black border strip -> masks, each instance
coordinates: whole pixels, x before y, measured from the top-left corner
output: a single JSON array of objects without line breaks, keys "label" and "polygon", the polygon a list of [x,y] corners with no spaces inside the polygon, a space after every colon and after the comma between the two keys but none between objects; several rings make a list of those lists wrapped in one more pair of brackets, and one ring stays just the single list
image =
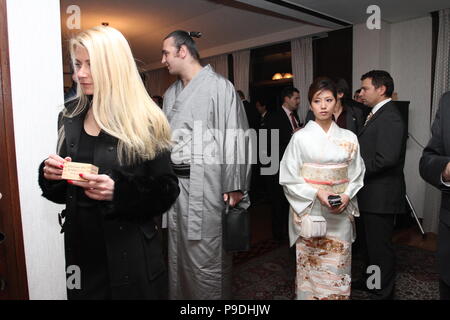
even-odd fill
[{"label": "black border strip", "polygon": [[329,21],[342,26],[351,26],[352,24],[343,21],[317,12],[306,8],[282,1],[283,0],[266,0],[264,1],[268,2],[284,7],[300,12],[319,18],[325,20]]}]

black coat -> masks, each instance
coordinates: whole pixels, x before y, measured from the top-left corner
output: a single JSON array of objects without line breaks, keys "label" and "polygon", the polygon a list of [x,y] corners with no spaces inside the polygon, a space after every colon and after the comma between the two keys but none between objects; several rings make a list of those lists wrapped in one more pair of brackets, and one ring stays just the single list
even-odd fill
[{"label": "black coat", "polygon": [[[346,119],[347,129],[351,131],[356,134],[361,130],[363,126],[365,121],[365,117],[363,112],[362,107],[368,108],[361,104],[355,101],[351,100],[343,100],[342,103],[346,110]],[[315,120],[313,112],[309,110],[306,117],[305,122],[306,123],[311,120]]]},{"label": "black coat", "polygon": [[450,286],[450,188],[441,183],[441,177],[444,169],[450,161],[450,92],[446,92],[441,98],[438,111],[432,127],[432,136],[422,155],[419,168],[422,178],[426,181],[442,191],[438,247],[438,259],[439,271],[442,279]]},{"label": "black coat", "polygon": [[[266,122],[265,120],[266,125],[269,130],[269,138],[271,137],[270,130],[278,130],[279,134],[279,160],[281,161],[282,157],[286,149],[294,132],[292,128],[291,120],[281,106],[274,111],[266,115]],[[300,127],[301,127],[300,121],[296,112],[293,112]],[[272,151],[270,148],[270,142],[269,147],[270,152]]]},{"label": "black coat", "polygon": [[[101,131],[96,142],[93,164],[99,167],[99,174],[108,174],[115,182],[114,201],[98,201],[97,206],[103,217],[104,236],[111,293],[112,299],[158,299],[167,297],[167,275],[157,229],[153,220],[154,216],[160,215],[170,208],[179,194],[178,181],[171,168],[169,152],[161,153],[154,159],[131,166],[119,166],[117,154],[117,139]],[[43,162],[39,169],[39,183],[45,198],[57,203],[66,204],[64,228],[66,267],[78,263],[72,250],[77,245],[77,234],[73,222],[77,212],[77,187],[67,184],[65,180],[59,181],[46,180],[43,176]],[[79,140],[86,112],[72,118],[60,117],[59,126],[64,125],[65,139],[60,152],[61,157],[69,156],[73,158],[77,153]],[[74,295],[68,290],[69,299]]]},{"label": "black coat", "polygon": [[249,126],[249,128],[256,129],[258,128],[258,124],[259,116],[255,106],[246,100],[243,100],[244,109],[246,114]]},{"label": "black coat", "polygon": [[366,170],[364,181],[364,187],[359,191],[358,196],[359,209],[364,212],[383,214],[396,214],[406,212],[405,190],[406,190],[403,171],[405,159],[407,133],[405,124],[400,113],[392,101],[387,103],[379,110],[374,115],[362,129],[358,136],[360,147],[360,152],[365,164]]}]

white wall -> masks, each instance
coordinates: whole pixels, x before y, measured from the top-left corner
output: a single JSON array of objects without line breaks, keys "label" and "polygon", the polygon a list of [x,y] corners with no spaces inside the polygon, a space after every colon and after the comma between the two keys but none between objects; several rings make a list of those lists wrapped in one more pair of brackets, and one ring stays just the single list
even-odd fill
[{"label": "white wall", "polygon": [[[368,30],[364,24],[354,26],[353,41],[353,88],[359,88],[361,75],[368,71],[375,69],[384,69],[392,75],[395,85],[395,90],[398,94],[398,99],[410,101],[409,116],[409,131],[423,146],[428,142],[430,129],[429,119],[430,113],[430,100],[431,90],[432,20],[429,16],[392,24],[383,22],[380,30]],[[408,138],[405,168],[405,178],[407,186],[407,192],[416,210],[419,217],[424,217],[425,201],[425,191],[426,183],[419,177],[418,165],[422,151],[421,147],[410,138]]]},{"label": "white wall", "polygon": [[[426,182],[419,176],[419,162],[423,149],[420,145],[425,146],[430,138],[430,124],[429,120],[430,114],[432,53],[432,17],[423,17],[423,18],[411,20],[391,25],[391,65],[390,72],[395,81],[395,90],[398,94],[398,99],[410,101],[409,114],[409,127],[410,137],[408,141],[405,166],[405,179],[407,187],[407,192],[419,216],[424,217],[426,207],[425,202],[425,194]],[[420,144],[412,140],[413,136]]]},{"label": "white wall", "polygon": [[380,30],[370,30],[367,28],[365,23],[363,24],[354,25],[353,30],[353,87],[355,90],[360,87],[360,77],[365,73],[371,70],[378,69],[389,69],[390,31],[390,24],[382,21]]},{"label": "white wall", "polygon": [[57,130],[56,126],[57,116],[63,101],[63,83],[59,0],[7,0],[7,10],[10,56],[12,95],[18,175],[27,271],[30,299],[66,299],[64,264],[63,240],[57,218],[60,208],[41,197],[38,185],[38,165],[42,160],[55,151]]}]

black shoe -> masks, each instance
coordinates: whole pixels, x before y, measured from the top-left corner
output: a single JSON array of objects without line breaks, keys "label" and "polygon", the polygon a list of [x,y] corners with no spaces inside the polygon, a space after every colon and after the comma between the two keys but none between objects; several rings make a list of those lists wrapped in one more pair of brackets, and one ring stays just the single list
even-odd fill
[{"label": "black shoe", "polygon": [[368,299],[373,300],[394,300],[394,293],[392,292],[387,296],[382,296],[381,293],[376,290],[370,290],[369,293]]},{"label": "black shoe", "polygon": [[352,280],[351,285],[351,289],[354,290],[364,291],[369,292],[370,290],[368,289],[366,279],[355,279],[357,280]]}]

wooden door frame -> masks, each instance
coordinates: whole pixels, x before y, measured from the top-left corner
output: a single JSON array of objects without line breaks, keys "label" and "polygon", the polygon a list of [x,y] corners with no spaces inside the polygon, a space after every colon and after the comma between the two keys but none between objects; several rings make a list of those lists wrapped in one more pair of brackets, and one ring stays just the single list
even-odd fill
[{"label": "wooden door frame", "polygon": [[0,150],[6,150],[6,154],[0,154],[0,162],[6,165],[6,176],[0,174],[0,191],[3,195],[0,204],[0,220],[3,226],[4,230],[2,230],[6,235],[5,241],[0,245],[5,247],[6,253],[6,258],[7,266],[6,275],[0,275],[8,280],[6,284],[7,299],[29,299],[26,267],[21,217],[20,202],[17,173],[14,133],[11,88],[9,55],[6,0],[0,0],[0,124],[2,121],[5,125],[4,131],[0,131]]}]

